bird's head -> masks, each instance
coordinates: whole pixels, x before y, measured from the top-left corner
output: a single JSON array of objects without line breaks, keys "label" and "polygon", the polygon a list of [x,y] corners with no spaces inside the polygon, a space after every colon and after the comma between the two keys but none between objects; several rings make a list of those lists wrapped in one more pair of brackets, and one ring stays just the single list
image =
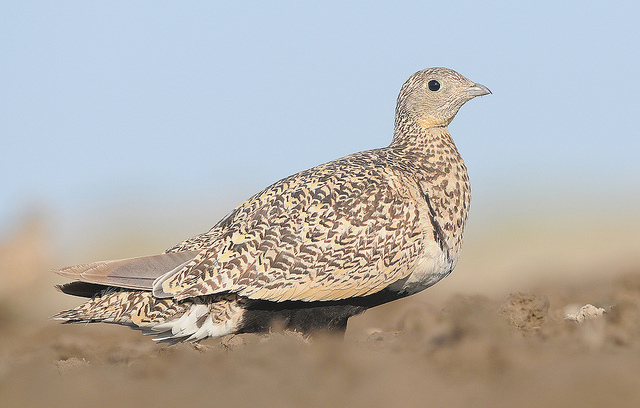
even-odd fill
[{"label": "bird's head", "polygon": [[454,71],[446,68],[429,68],[413,74],[403,85],[398,98],[396,110],[397,119],[401,119],[404,114],[424,128],[429,128],[448,125],[463,104],[475,97],[490,94],[490,90],[483,85],[475,83]]}]

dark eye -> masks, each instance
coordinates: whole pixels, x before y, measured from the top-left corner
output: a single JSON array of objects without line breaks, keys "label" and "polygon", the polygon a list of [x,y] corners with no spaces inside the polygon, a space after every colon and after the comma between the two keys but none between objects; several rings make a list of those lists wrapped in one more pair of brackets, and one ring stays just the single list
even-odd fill
[{"label": "dark eye", "polygon": [[439,90],[441,85],[440,84],[437,80],[430,80],[428,83],[428,87],[431,91],[435,91],[434,92]]}]

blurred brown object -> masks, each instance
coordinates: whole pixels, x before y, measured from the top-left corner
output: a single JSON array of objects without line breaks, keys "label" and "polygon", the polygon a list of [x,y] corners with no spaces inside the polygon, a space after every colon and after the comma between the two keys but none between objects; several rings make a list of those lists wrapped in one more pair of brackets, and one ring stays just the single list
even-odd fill
[{"label": "blurred brown object", "polygon": [[41,279],[49,267],[52,256],[52,250],[47,235],[46,223],[42,214],[38,212],[31,211],[20,218],[5,236],[0,238],[0,298],[4,302],[9,302],[14,298],[19,297],[28,291],[32,291],[35,286],[40,286]]}]

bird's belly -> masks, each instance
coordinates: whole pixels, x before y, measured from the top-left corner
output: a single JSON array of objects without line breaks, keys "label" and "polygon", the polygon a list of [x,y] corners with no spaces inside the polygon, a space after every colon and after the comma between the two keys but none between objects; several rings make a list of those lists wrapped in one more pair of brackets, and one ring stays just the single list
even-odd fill
[{"label": "bird's belly", "polygon": [[413,271],[405,278],[390,285],[389,289],[408,295],[419,292],[433,285],[451,273],[455,266],[457,259],[451,259],[449,255],[444,251],[440,247],[436,242],[426,243],[422,253],[418,257],[414,265]]}]

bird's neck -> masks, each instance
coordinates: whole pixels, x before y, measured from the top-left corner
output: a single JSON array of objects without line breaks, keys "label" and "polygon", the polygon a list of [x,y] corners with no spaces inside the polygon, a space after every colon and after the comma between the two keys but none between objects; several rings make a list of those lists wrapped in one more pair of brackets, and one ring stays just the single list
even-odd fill
[{"label": "bird's neck", "polygon": [[460,157],[447,126],[426,127],[411,119],[405,116],[399,116],[396,120],[393,139],[389,147],[408,151],[421,152],[429,156],[440,155]]},{"label": "bird's neck", "polygon": [[388,149],[405,162],[405,168],[410,169],[411,176],[427,189],[431,189],[443,183],[451,188],[458,185],[455,194],[463,196],[463,200],[468,203],[470,186],[466,166],[446,126],[425,128],[416,122],[409,120],[396,121],[396,125],[394,137]]}]

